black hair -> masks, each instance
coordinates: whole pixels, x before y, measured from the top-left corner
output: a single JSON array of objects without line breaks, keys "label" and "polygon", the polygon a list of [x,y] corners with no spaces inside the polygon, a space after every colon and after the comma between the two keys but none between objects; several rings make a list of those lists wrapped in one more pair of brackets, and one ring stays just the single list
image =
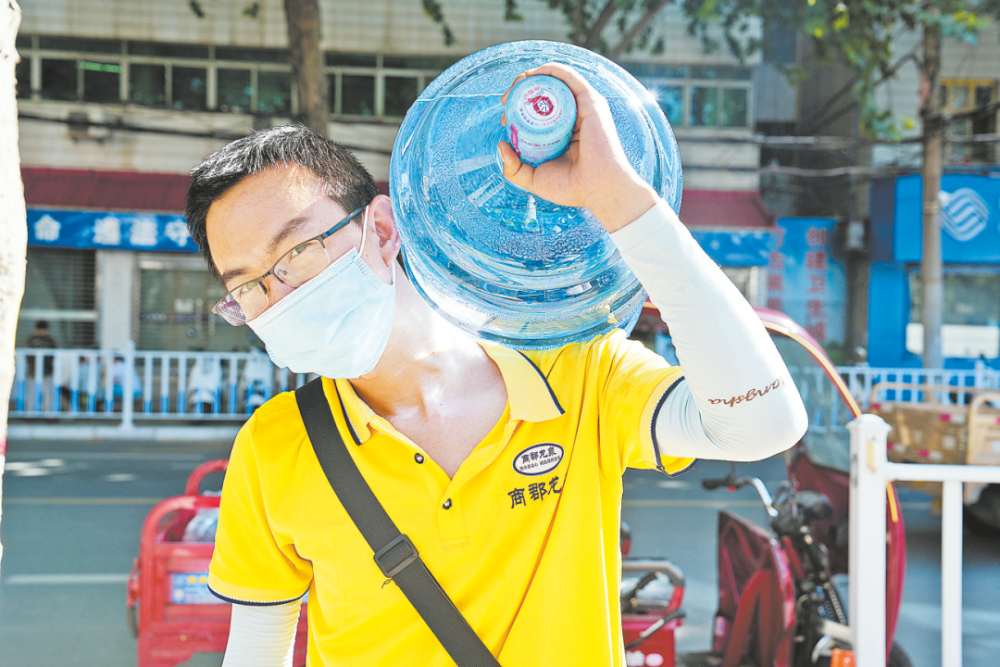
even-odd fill
[{"label": "black hair", "polygon": [[35,325],[35,328],[41,330],[46,330],[50,328],[48,321],[44,320],[38,320]]},{"label": "black hair", "polygon": [[206,220],[210,206],[229,190],[247,177],[277,166],[297,165],[308,169],[325,182],[327,196],[347,211],[352,211],[368,204],[380,193],[372,176],[350,151],[302,125],[292,125],[265,129],[235,141],[206,157],[190,174],[190,181],[186,196],[186,211],[188,230],[207,262],[210,272],[219,280],[220,273],[214,263],[207,239]]}]

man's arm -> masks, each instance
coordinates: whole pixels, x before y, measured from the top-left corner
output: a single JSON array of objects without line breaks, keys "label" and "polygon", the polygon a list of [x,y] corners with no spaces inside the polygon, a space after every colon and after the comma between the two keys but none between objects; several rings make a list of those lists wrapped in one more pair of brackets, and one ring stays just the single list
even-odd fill
[{"label": "man's arm", "polygon": [[707,256],[667,204],[662,201],[636,221],[612,234],[612,239],[668,325],[685,378],[668,394],[657,412],[655,431],[660,452],[665,455],[724,460],[760,460],[793,446],[805,431],[807,419],[803,404],[784,363],[758,316],[721,269]]},{"label": "man's arm", "polygon": [[301,599],[286,604],[259,606],[233,604],[230,632],[222,667],[292,667],[294,642],[301,604]]},{"label": "man's arm", "polygon": [[525,74],[548,74],[564,80],[577,98],[578,116],[570,146],[562,156],[533,168],[524,164],[505,141],[499,147],[507,180],[560,205],[587,207],[611,234],[616,245],[669,326],[686,379],[670,391],[657,411],[655,431],[661,454],[685,457],[752,460],[764,458],[792,446],[807,428],[805,409],[782,360],[756,314],[724,273],[704,252],[658,194],[638,176],[625,155],[606,101],[574,69],[550,63]]}]

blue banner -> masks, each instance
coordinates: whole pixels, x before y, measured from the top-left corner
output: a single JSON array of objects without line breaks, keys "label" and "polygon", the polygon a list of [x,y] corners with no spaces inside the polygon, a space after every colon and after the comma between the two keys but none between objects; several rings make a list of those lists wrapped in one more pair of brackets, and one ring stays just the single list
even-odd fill
[{"label": "blue banner", "polygon": [[[27,211],[28,245],[88,249],[111,249],[141,251],[172,251],[197,252],[198,248],[188,233],[185,218],[177,215],[37,209],[32,208]],[[775,245],[774,231],[738,231],[692,230],[693,236],[712,259],[723,266],[762,266],[768,264],[771,251]]]},{"label": "blue banner", "polygon": [[691,233],[697,242],[714,261],[724,266],[744,267],[749,266],[763,266],[768,264],[771,252],[776,243],[774,230],[760,231],[725,231],[692,229]]},{"label": "blue banner", "polygon": [[830,241],[836,220],[828,218],[778,218],[779,237],[776,249],[772,253],[768,269],[768,307],[781,311],[804,326],[819,342],[843,342],[845,333],[846,274],[843,266],[830,255]]},{"label": "blue banner", "polygon": [[107,249],[141,251],[170,251],[197,252],[197,246],[188,234],[185,218],[178,215],[60,210],[29,208],[27,212],[28,244],[34,246],[91,249]]}]

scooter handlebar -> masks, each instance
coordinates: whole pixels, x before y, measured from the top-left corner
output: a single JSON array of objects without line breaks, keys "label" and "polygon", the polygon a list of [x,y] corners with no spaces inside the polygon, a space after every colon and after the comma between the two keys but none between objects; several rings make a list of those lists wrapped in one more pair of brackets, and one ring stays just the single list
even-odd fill
[{"label": "scooter handlebar", "polygon": [[701,480],[702,487],[707,490],[714,490],[721,487],[733,486],[736,480],[730,477],[724,478],[705,478]]}]

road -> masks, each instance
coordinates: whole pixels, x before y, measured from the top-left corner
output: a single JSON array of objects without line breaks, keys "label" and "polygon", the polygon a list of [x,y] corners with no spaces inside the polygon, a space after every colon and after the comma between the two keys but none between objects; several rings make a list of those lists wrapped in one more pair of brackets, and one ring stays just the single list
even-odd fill
[{"label": "road", "polygon": [[[0,667],[126,667],[135,665],[135,643],[125,622],[125,581],[137,551],[141,521],[158,500],[181,493],[188,475],[200,462],[228,455],[228,443],[10,442],[4,485],[2,536],[4,555],[0,577]],[[729,466],[716,462],[701,462],[692,472],[673,480],[654,472],[634,471],[627,473],[623,517],[633,527],[633,555],[669,557],[687,576],[686,619],[677,636],[680,651],[708,649],[715,603],[715,533],[718,510],[727,509],[762,523],[765,516],[752,490],[705,492],[699,485],[700,478],[725,474]],[[940,521],[930,514],[927,496],[902,492],[909,550],[908,574],[897,640],[908,650],[915,667],[940,666]],[[964,570],[964,656],[966,665],[996,665],[1000,648],[1000,543],[966,534]],[[740,465],[742,474],[757,473],[773,491],[783,478],[782,460]],[[221,655],[201,655],[186,663],[189,667],[218,666]]]}]

